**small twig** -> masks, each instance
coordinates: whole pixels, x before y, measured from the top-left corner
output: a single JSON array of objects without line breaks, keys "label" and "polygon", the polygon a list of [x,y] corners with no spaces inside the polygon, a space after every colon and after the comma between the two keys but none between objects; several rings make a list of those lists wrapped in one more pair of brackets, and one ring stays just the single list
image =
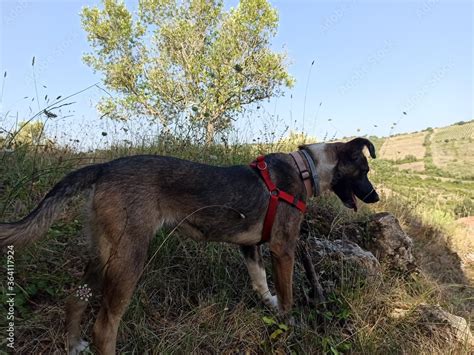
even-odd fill
[{"label": "small twig", "polygon": [[299,240],[297,246],[297,255],[299,260],[303,266],[308,280],[312,289],[310,295],[315,306],[324,305],[326,301],[322,287],[319,281],[319,277],[316,272],[307,248],[303,241]]}]

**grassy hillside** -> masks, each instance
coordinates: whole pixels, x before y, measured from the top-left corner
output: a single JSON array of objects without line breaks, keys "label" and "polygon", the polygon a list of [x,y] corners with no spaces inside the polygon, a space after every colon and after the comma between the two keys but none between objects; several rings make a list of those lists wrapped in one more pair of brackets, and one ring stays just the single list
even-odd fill
[{"label": "grassy hillside", "polygon": [[437,128],[430,128],[422,132],[406,134],[385,138],[380,150],[380,158],[387,160],[395,164],[397,168],[411,171],[432,176],[451,178],[459,180],[474,180],[474,121],[462,122],[447,127]]},{"label": "grassy hillside", "polygon": [[[158,234],[149,253],[150,260],[119,330],[118,351],[122,353],[192,353],[203,354],[226,353],[368,353],[393,353],[468,354],[470,350],[463,346],[457,347],[444,343],[435,335],[420,330],[419,321],[410,311],[421,303],[438,304],[454,313],[473,320],[474,292],[465,275],[463,260],[453,251],[450,239],[458,231],[454,227],[457,206],[467,196],[473,196],[472,183],[440,179],[434,175],[424,177],[399,168],[400,162],[386,159],[372,161],[372,177],[378,189],[384,192],[382,200],[374,209],[393,212],[414,240],[419,273],[408,275],[386,270],[381,279],[368,283],[353,276],[351,268],[341,263],[336,270],[326,270],[323,265],[315,265],[323,275],[340,275],[327,283],[328,300],[324,307],[313,308],[304,302],[305,278],[301,265],[295,265],[295,305],[293,313],[297,325],[289,327],[273,313],[264,307],[251,289],[248,277],[237,248],[229,245],[195,243],[163,230]],[[42,241],[16,254],[15,267],[17,288],[16,313],[17,353],[51,353],[64,351],[64,302],[80,282],[86,259],[87,242],[82,232],[81,199],[77,199]],[[80,166],[121,156],[139,153],[166,154],[214,164],[246,164],[258,154],[278,149],[280,145],[250,146],[246,145],[192,146],[189,142],[162,136],[154,145],[134,148],[117,146],[110,149],[87,154],[64,150],[42,152],[32,147],[0,152],[0,220],[14,220],[24,216],[65,173]],[[356,214],[344,208],[336,199],[316,199],[306,218],[317,223],[309,223],[309,233],[328,239],[344,238],[353,231],[352,225],[363,223],[373,211],[365,208]],[[84,322],[84,337],[88,340],[99,303],[95,300],[91,303]],[[402,308],[409,315],[401,318],[394,314]],[[266,254],[267,274],[272,275],[269,259]],[[377,140],[377,145],[382,146],[386,141]]]},{"label": "grassy hillside", "polygon": [[414,203],[424,205],[431,211],[439,211],[445,214],[443,221],[447,218],[453,220],[459,218],[474,215],[474,165],[474,121],[465,122],[442,128],[428,129],[421,132],[385,138],[381,147],[379,156],[381,160],[375,163],[379,168],[377,172],[379,181],[387,188],[405,198],[409,199]]},{"label": "grassy hillside", "polygon": [[430,142],[432,149],[433,162],[435,166],[448,175],[460,179],[467,179],[474,180],[474,121],[463,124],[459,124],[439,129],[434,129]]},{"label": "grassy hillside", "polygon": [[379,152],[381,158],[398,162],[409,160],[422,160],[426,153],[426,149],[424,143],[427,132],[416,133],[396,136],[388,138],[384,141]]},{"label": "grassy hillside", "polygon": [[464,272],[470,280],[474,283],[474,239],[473,235],[474,217],[474,121],[456,123],[448,127],[436,128],[429,128],[422,132],[401,135],[385,138],[382,143],[379,155],[380,159],[373,162],[373,178],[388,198],[397,199],[404,205],[409,215],[418,217],[425,223],[433,226],[445,234],[448,247],[459,256]]}]

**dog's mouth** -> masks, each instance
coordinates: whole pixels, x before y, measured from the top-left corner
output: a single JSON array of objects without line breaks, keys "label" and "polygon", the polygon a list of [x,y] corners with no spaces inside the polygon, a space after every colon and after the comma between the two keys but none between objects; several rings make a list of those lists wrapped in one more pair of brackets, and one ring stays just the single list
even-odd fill
[{"label": "dog's mouth", "polygon": [[379,197],[377,193],[371,183],[367,180],[362,182],[358,181],[351,183],[341,180],[336,184],[332,186],[333,191],[339,198],[341,200],[345,207],[354,210],[356,213],[358,210],[358,199],[366,203],[374,203],[379,201]]},{"label": "dog's mouth", "polygon": [[346,208],[353,209],[356,213],[358,209],[358,205],[357,200],[359,199],[362,201],[366,203],[374,203],[379,201],[379,197],[376,191],[372,188],[372,190],[367,193],[366,193],[361,196],[357,191],[350,191],[350,197],[348,196],[343,202]]},{"label": "dog's mouth", "polygon": [[358,208],[357,203],[357,199],[354,193],[354,192],[351,191],[351,198],[343,202],[344,206],[350,209],[353,209],[356,213]]}]

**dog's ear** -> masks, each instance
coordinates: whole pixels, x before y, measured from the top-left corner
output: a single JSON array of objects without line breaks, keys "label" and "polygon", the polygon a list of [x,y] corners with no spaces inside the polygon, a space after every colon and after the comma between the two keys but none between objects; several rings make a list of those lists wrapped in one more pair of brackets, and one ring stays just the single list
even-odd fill
[{"label": "dog's ear", "polygon": [[352,152],[361,152],[365,146],[366,147],[367,147],[369,151],[371,157],[375,159],[376,157],[375,148],[374,146],[368,139],[359,137],[345,143],[345,149]]}]

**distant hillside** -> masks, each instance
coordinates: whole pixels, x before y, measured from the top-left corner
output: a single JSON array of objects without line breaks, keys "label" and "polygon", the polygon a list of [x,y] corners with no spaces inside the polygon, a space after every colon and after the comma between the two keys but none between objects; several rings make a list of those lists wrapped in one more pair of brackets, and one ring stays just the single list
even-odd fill
[{"label": "distant hillside", "polygon": [[460,122],[443,128],[428,128],[421,132],[408,133],[390,137],[375,139],[378,150],[378,158],[370,164],[374,167],[374,177],[383,188],[392,192],[401,198],[423,207],[432,216],[436,216],[439,212],[443,218],[453,219],[474,216],[474,120],[467,122]]},{"label": "distant hillside", "polygon": [[474,180],[474,120],[467,122],[460,122],[450,126],[439,128],[429,128],[421,132],[411,133],[384,138],[379,151],[379,158],[394,162],[398,169],[407,170],[427,175],[464,180]]},{"label": "distant hillside", "polygon": [[[449,235],[449,248],[459,256],[466,277],[474,283],[474,238],[471,237],[474,226],[474,120],[440,128],[428,128],[423,131],[383,138],[371,138],[378,149],[378,159],[371,161],[371,176],[377,189],[382,195],[382,201],[396,201],[402,205],[402,214],[408,215],[409,219],[417,216],[428,225],[435,226]],[[432,265],[442,265],[435,273],[441,273],[448,263],[438,261]],[[428,236],[429,246],[433,241],[433,235],[431,232]]]}]

